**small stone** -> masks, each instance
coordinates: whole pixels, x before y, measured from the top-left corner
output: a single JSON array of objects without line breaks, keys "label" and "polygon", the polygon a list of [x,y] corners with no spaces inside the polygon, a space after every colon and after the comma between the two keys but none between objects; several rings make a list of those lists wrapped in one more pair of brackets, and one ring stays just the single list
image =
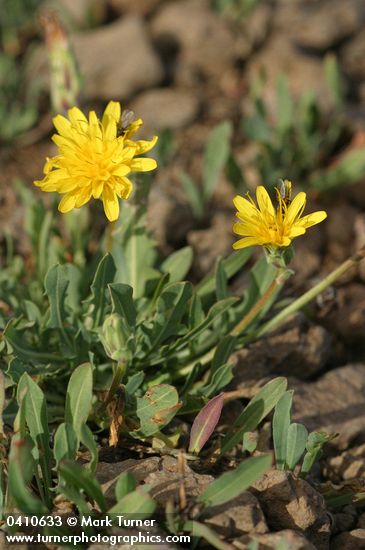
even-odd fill
[{"label": "small stone", "polygon": [[356,529],[349,532],[344,532],[334,538],[331,543],[331,548],[334,550],[358,550],[365,549],[365,529]]},{"label": "small stone", "polygon": [[155,11],[157,7],[161,4],[163,0],[133,0],[132,2],[129,0],[109,0],[109,3],[114,10],[118,13],[122,15],[129,13],[136,14],[142,16],[148,16]]},{"label": "small stone", "polygon": [[330,356],[333,342],[330,334],[321,326],[310,323],[303,315],[298,314],[274,333],[265,337],[234,354],[236,361],[234,386],[241,387],[251,384],[252,376],[252,365],[255,365],[256,380],[260,377],[267,376],[272,373],[287,376],[295,376],[301,379],[308,379],[323,369]]},{"label": "small stone", "polygon": [[205,75],[221,75],[222,71],[234,62],[235,54],[235,39],[224,19],[212,10],[208,0],[180,0],[166,3],[152,21],[152,31],[155,39],[159,40],[163,37],[169,37],[178,44],[179,52],[179,57],[183,63]]},{"label": "small stone", "polygon": [[265,518],[256,497],[249,492],[244,492],[238,497],[220,506],[211,507],[205,508],[201,517],[201,521],[212,528],[216,533],[227,538],[231,538],[239,536],[245,533],[266,533],[268,529]]},{"label": "small stone", "polygon": [[[275,34],[268,40],[259,52],[248,61],[247,68],[247,81],[253,81],[265,74],[265,85],[263,89],[263,97],[268,109],[269,114],[275,121],[277,114],[277,103],[276,84],[279,74],[285,74],[288,80],[289,88],[295,98],[299,98],[309,90],[315,93],[320,104],[327,112],[330,104],[330,92],[324,74],[323,62],[317,58],[307,55],[294,45],[285,32]],[[243,105],[245,113],[246,101]]]},{"label": "small stone", "polygon": [[362,284],[354,282],[341,287],[337,291],[336,301],[337,307],[332,309],[323,320],[323,323],[327,329],[334,333],[345,342],[348,346],[356,345],[364,347],[365,305],[365,288]]},{"label": "small stone", "polygon": [[147,91],[140,94],[132,104],[130,108],[143,119],[144,123],[145,131],[150,130],[154,133],[166,129],[180,129],[189,124],[196,118],[199,108],[199,99],[191,92],[178,89],[168,88],[160,88]]},{"label": "small stone", "polygon": [[301,531],[306,538],[320,550],[328,549],[330,530],[330,520],[327,513],[323,497],[304,480],[295,478],[291,472],[272,470],[265,474],[253,484],[251,490],[258,499],[266,517],[269,527],[276,530],[293,529]]},{"label": "small stone", "polygon": [[208,229],[202,229],[190,231],[187,236],[188,243],[194,248],[194,269],[198,276],[202,277],[208,273],[214,266],[218,256],[226,257],[231,252],[234,239],[232,232],[232,216],[217,212],[213,217],[211,225]]},{"label": "small stone", "polygon": [[346,449],[352,440],[365,441],[365,417],[362,413],[365,407],[365,364],[353,364],[330,371],[314,383],[305,383],[294,379],[290,379],[290,387],[295,390],[295,396],[293,402],[293,420],[304,424],[309,431],[321,431],[340,434],[330,443],[342,450]]},{"label": "small stone", "polygon": [[339,481],[345,480],[351,480],[357,478],[365,478],[365,444],[363,444],[344,452],[340,455],[335,456],[328,459],[328,464],[331,471],[335,474]]},{"label": "small stone", "polygon": [[326,0],[319,2],[313,2],[312,4],[307,2],[296,8],[292,23],[289,29],[289,34],[296,43],[305,48],[315,49],[323,52],[338,45],[345,39],[355,34],[361,29],[365,19],[365,3],[361,0],[330,0]]},{"label": "small stone", "polygon": [[134,16],[127,16],[99,29],[77,34],[72,39],[75,51],[85,83],[85,92],[88,98],[97,98],[106,100],[123,98],[127,98],[136,92],[158,84],[162,78],[164,71],[149,39],[146,27],[142,20]]},{"label": "small stone", "polygon": [[247,550],[248,544],[253,541],[257,541],[258,545],[258,550],[275,550],[285,543],[286,543],[284,547],[291,550],[316,550],[316,547],[310,542],[298,531],[289,529],[285,529],[274,533],[247,535],[245,535],[234,541],[234,546],[239,550]]},{"label": "small stone", "polygon": [[341,49],[341,64],[346,75],[357,81],[363,80],[365,77],[365,30],[363,30],[356,35]]}]

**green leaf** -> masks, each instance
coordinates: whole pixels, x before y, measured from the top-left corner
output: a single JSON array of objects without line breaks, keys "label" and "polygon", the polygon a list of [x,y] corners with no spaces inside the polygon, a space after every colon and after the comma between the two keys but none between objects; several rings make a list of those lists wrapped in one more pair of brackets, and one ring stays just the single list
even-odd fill
[{"label": "green leaf", "polygon": [[91,472],[94,474],[98,463],[98,451],[93,432],[90,429],[86,424],[81,425],[81,432],[80,434],[81,438],[81,442],[87,447],[90,452],[91,460],[89,464]]},{"label": "green leaf", "polygon": [[303,454],[305,449],[308,435],[308,432],[304,425],[296,423],[292,423],[289,427],[287,434],[286,464],[289,469],[293,470],[299,461]]},{"label": "green leaf", "polygon": [[24,329],[17,329],[16,326],[17,321],[13,319],[7,325],[4,332],[4,336],[6,341],[14,351],[19,359],[27,363],[27,362],[32,361],[36,363],[52,363],[58,363],[65,364],[65,356],[60,354],[56,354],[39,351],[31,347],[25,342]]},{"label": "green leaf", "polygon": [[[223,265],[226,273],[227,279],[232,278],[248,261],[252,254],[252,248],[248,248],[233,253],[227,258],[223,260]],[[201,297],[205,297],[214,292],[215,290],[215,272],[207,276],[196,286],[196,290],[197,294]]]},{"label": "green leaf", "polygon": [[136,516],[139,519],[149,518],[154,512],[157,505],[150,495],[137,489],[136,491],[131,492],[119,500],[116,505],[109,510],[108,514],[126,514],[130,517]]},{"label": "green leaf", "polygon": [[285,469],[285,463],[287,447],[288,430],[291,422],[291,411],[293,395],[293,390],[285,392],[276,405],[273,417],[273,438],[274,444],[276,465],[277,469],[281,470]]},{"label": "green leaf", "polygon": [[137,484],[135,477],[131,473],[127,472],[123,472],[119,477],[116,484],[115,488],[115,492],[117,501],[121,500],[123,498],[131,492],[135,491]]},{"label": "green leaf", "polygon": [[172,386],[166,384],[162,384],[151,387],[142,398],[137,398],[137,415],[140,421],[140,432],[147,437],[152,435],[161,429],[170,422],[180,408],[179,397],[176,389]]},{"label": "green leaf", "polygon": [[154,349],[161,344],[171,336],[175,334],[179,328],[180,322],[186,311],[188,301],[189,301],[192,295],[192,284],[185,282],[173,283],[166,286],[158,300],[157,307],[158,316],[154,325],[152,339],[151,349]]},{"label": "green leaf", "polygon": [[293,100],[289,90],[288,79],[284,74],[280,74],[277,79],[277,128],[280,133],[284,133],[289,131],[293,124]]},{"label": "green leaf", "polygon": [[242,441],[243,433],[254,431],[261,421],[269,414],[286,390],[287,384],[286,378],[282,377],[278,377],[266,384],[249,403],[234,423],[234,429],[237,431],[229,431],[223,440],[222,444],[221,453],[223,455],[232,449],[238,443]]},{"label": "green leaf", "polygon": [[216,266],[215,276],[216,282],[216,295],[217,301],[227,298],[228,294],[227,276],[224,267],[222,259],[218,259]]},{"label": "green leaf", "polygon": [[249,458],[241,463],[235,470],[224,474],[210,484],[208,486],[199,497],[199,501],[204,503],[207,506],[218,506],[235,498],[248,488],[270,468],[272,461],[271,455],[261,455],[261,456]]},{"label": "green leaf", "polygon": [[82,491],[92,500],[96,502],[99,506],[101,511],[105,513],[107,509],[105,500],[99,483],[91,471],[74,462],[65,461],[59,465],[59,471],[62,477],[69,486],[79,492]]},{"label": "green leaf", "polygon": [[33,476],[35,465],[31,450],[32,446],[29,440],[19,438],[16,434],[12,439],[9,457],[8,474],[8,490],[10,499],[13,501],[20,512],[31,515],[35,515],[47,513],[47,509],[39,499],[29,490],[28,486]]},{"label": "green leaf", "polygon": [[66,266],[54,265],[47,273],[44,284],[46,293],[48,297],[50,305],[50,315],[47,326],[50,328],[59,328],[64,341],[71,349],[71,341],[65,330],[65,324],[67,317],[67,313],[65,307],[68,285],[69,287],[69,281],[66,274],[68,269],[64,267]]},{"label": "green leaf", "polygon": [[214,548],[217,550],[232,550],[232,545],[223,541],[213,530],[206,525],[194,520],[190,520],[185,522],[183,526],[183,530],[190,533],[194,537],[198,538],[202,538],[209,543],[209,547]]},{"label": "green leaf", "polygon": [[46,400],[42,391],[39,387],[31,378],[27,373],[24,373],[19,382],[17,390],[17,396],[18,404],[24,406],[25,420],[29,429],[30,435],[37,447],[38,451],[39,461],[41,466],[46,492],[51,488],[51,453],[49,445],[50,437],[48,424]]},{"label": "green leaf", "polygon": [[54,444],[53,451],[57,466],[58,467],[61,461],[66,460],[75,460],[78,447],[78,439],[74,429],[72,425],[68,423],[61,423],[58,427],[55,433],[54,440]]},{"label": "green leaf", "polygon": [[135,307],[133,299],[133,288],[128,285],[121,283],[115,283],[109,285],[109,291],[110,291],[113,308],[113,312],[120,314],[127,322],[130,327],[135,327],[137,313]]},{"label": "green leaf", "polygon": [[226,365],[221,365],[218,369],[212,372],[210,380],[208,384],[201,387],[200,389],[200,393],[205,396],[209,397],[224,388],[232,381],[233,377],[232,368],[233,370],[233,364],[224,364]]},{"label": "green leaf", "polygon": [[70,378],[67,389],[66,397],[65,420],[68,423],[72,425],[78,437],[81,438],[81,431],[82,425],[86,423],[92,406],[92,368],[90,363],[86,363],[76,368]]},{"label": "green leaf", "polygon": [[343,108],[345,99],[344,97],[343,80],[340,72],[338,63],[335,55],[331,53],[325,56],[324,69],[329,91],[331,95],[336,108],[341,109]]},{"label": "green leaf", "polygon": [[228,160],[230,153],[230,141],[233,129],[230,121],[224,121],[214,128],[208,140],[203,161],[203,189],[205,200],[209,200],[212,196],[222,172]]},{"label": "green leaf", "polygon": [[5,379],[4,375],[2,371],[0,371],[0,437],[2,438],[4,434],[4,433],[3,412],[5,404]]},{"label": "green leaf", "polygon": [[107,298],[106,294],[108,285],[113,282],[116,271],[115,264],[113,258],[110,254],[106,254],[99,263],[91,287],[91,294],[86,302],[91,306],[90,311],[93,322],[93,327],[97,327],[101,325],[104,315],[107,302]]},{"label": "green leaf", "polygon": [[189,202],[193,213],[196,219],[200,220],[204,217],[205,209],[204,198],[201,190],[199,186],[189,175],[182,171],[179,176],[179,177],[187,198]]},{"label": "green leaf", "polygon": [[163,273],[167,273],[170,275],[170,279],[169,279],[171,283],[182,281],[185,277],[189,271],[192,264],[193,256],[193,251],[190,246],[186,246],[168,256],[166,260],[161,264],[161,269]]}]

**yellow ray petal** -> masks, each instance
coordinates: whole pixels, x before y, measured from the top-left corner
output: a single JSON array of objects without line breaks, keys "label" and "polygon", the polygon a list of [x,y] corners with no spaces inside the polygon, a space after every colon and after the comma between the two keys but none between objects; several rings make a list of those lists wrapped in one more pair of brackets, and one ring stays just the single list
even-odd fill
[{"label": "yellow ray petal", "polygon": [[258,238],[254,237],[247,237],[237,241],[233,244],[233,248],[236,250],[246,248],[252,246],[260,245],[263,244]]},{"label": "yellow ray petal", "polygon": [[275,217],[275,210],[274,208],[270,197],[264,186],[258,186],[256,189],[256,199],[260,210],[263,214],[267,214],[273,217]]},{"label": "yellow ray petal", "polygon": [[119,203],[118,198],[115,192],[111,190],[109,186],[105,186],[103,190],[102,197],[104,208],[105,213],[109,221],[114,221],[118,219],[119,215]]},{"label": "yellow ray petal", "polygon": [[324,211],[317,211],[313,213],[312,213],[301,218],[296,222],[296,226],[298,224],[303,227],[308,228],[321,222],[327,217],[327,213]]},{"label": "yellow ray petal", "polygon": [[250,202],[247,198],[238,195],[234,197],[233,202],[242,219],[249,218],[258,214],[258,210],[256,206]]},{"label": "yellow ray petal", "polygon": [[76,201],[77,197],[77,191],[73,191],[64,195],[58,206],[58,210],[63,213],[66,213],[73,209],[75,206]]},{"label": "yellow ray petal", "polygon": [[296,195],[291,203],[288,208],[285,218],[285,222],[289,224],[294,223],[295,219],[302,213],[305,207],[306,203],[306,193],[301,192]]},{"label": "yellow ray petal", "polygon": [[153,170],[157,167],[157,163],[155,159],[149,158],[135,158],[137,159],[133,159],[130,163],[130,167],[132,171],[141,172],[145,172]]}]

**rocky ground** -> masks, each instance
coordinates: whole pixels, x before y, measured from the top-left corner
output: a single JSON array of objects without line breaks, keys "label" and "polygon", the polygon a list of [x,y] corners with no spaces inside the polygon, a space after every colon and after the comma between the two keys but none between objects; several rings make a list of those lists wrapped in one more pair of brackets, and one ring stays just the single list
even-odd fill
[{"label": "rocky ground", "polygon": [[[212,127],[223,119],[230,118],[235,126],[233,146],[236,157],[245,171],[245,159],[252,154],[252,144],[246,142],[240,128],[241,118],[247,113],[249,84],[264,69],[268,80],[263,95],[275,114],[274,80],[279,72],[287,73],[292,91],[298,98],[307,89],[315,90],[323,110],[327,108],[329,101],[323,70],[323,56],[330,51],[336,53],[346,82],[348,102],[344,116],[358,139],[363,138],[365,122],[365,5],[363,0],[278,0],[258,2],[256,8],[239,23],[217,14],[206,0],[101,0],[97,2],[61,0],[73,29],[72,39],[85,82],[84,103],[100,108],[111,98],[120,100],[145,120],[144,134],[148,136],[169,129],[173,131],[174,149],[167,165],[160,168],[151,193],[149,212],[149,224],[163,255],[186,244],[194,248],[195,261],[191,277],[196,280],[212,268],[217,257],[231,252],[233,211],[231,200],[235,192],[223,177],[204,220],[197,221],[180,185],[179,172],[183,169],[194,177],[200,174],[202,149]],[[299,315],[279,331],[235,354],[235,377],[230,389],[247,388],[249,397],[267,380],[279,374],[289,377],[291,388],[295,389],[294,420],[303,422],[309,430],[322,430],[339,434],[330,444],[316,472],[309,481],[300,480],[290,473],[273,471],[235,501],[219,508],[207,510],[206,522],[233,544],[232,548],[245,549],[252,536],[258,541],[260,550],[273,549],[283,536],[292,550],[365,548],[365,506],[352,504],[329,512],[323,501],[324,487],[362,487],[365,482],[365,262],[345,276],[334,291],[311,306],[308,318]],[[297,293],[307,289],[316,280],[365,244],[365,185],[364,181],[351,187],[338,189],[334,194],[310,194],[310,207],[324,207],[329,213],[328,220],[297,243],[292,288]],[[106,452],[99,466],[98,477],[112,495],[113,478],[128,469],[139,481],[153,485],[152,495],[162,506],[183,482],[188,497],[198,495],[211,480],[214,468],[203,473],[192,462],[179,472],[176,458],[169,456],[145,456],[142,452],[125,461]],[[29,182],[39,177],[45,156],[53,153],[47,138],[50,127],[47,115],[38,128],[35,141],[34,133],[5,155],[1,175],[0,228],[17,232],[20,249],[27,253],[20,226],[22,215],[9,182],[18,176]],[[30,72],[43,78],[47,90],[46,57],[40,45],[33,54]],[[97,25],[86,30],[85,14],[91,5]],[[222,431],[230,419],[230,411],[242,405],[239,401],[231,403],[222,418]],[[247,185],[254,187],[258,182],[258,174],[251,169],[245,173]],[[240,277],[234,282],[237,290],[243,286]]]}]

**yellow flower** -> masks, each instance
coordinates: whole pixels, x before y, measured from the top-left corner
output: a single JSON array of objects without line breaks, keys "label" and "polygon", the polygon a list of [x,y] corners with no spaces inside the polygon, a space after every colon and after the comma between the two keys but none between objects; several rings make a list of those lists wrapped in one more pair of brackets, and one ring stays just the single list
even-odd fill
[{"label": "yellow flower", "polygon": [[63,213],[82,206],[92,198],[102,199],[105,213],[109,221],[115,221],[119,215],[119,198],[128,199],[132,189],[132,183],[127,176],[133,172],[145,172],[155,169],[157,165],[155,159],[138,157],[153,148],[157,140],[157,135],[151,141],[135,140],[131,139],[143,122],[140,118],[124,128],[120,129],[121,110],[120,103],[111,101],[106,108],[101,121],[97,118],[95,111],[90,111],[88,120],[78,108],[74,107],[68,111],[68,119],[58,114],[53,120],[58,133],[52,138],[59,150],[59,154],[52,158],[48,158],[44,167],[44,179],[33,182],[45,192],[57,192],[64,195],[59,205],[59,210]]},{"label": "yellow flower", "polygon": [[[318,211],[302,217],[306,202],[306,193],[301,192],[296,195],[292,202],[277,190],[277,203],[276,210],[264,186],[257,186],[256,193],[257,206],[248,193],[246,197],[236,196],[233,202],[237,209],[238,222],[234,224],[233,231],[242,238],[233,244],[233,249],[239,249],[257,245],[264,246],[269,249],[275,249],[289,246],[294,238],[305,233],[307,228],[319,223],[327,217],[326,211]],[[290,182],[285,182],[287,190],[292,188]]]}]

